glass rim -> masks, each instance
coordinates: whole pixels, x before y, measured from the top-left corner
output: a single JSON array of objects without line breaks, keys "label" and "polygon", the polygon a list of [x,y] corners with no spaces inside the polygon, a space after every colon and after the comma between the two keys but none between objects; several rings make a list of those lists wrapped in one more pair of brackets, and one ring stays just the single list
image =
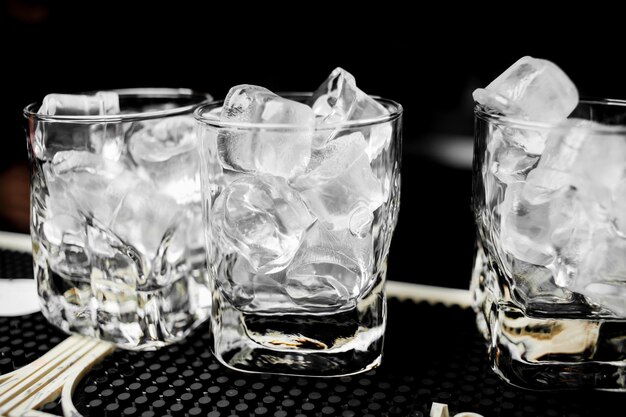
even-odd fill
[{"label": "glass rim", "polygon": [[[499,114],[490,113],[484,110],[483,106],[474,101],[474,113],[476,117],[488,122],[518,128],[533,130],[551,130],[559,128],[559,123],[554,124],[542,122],[536,122]],[[592,128],[585,126],[576,127],[573,129],[582,129],[600,133],[622,133],[626,134],[626,125],[612,125],[598,124]],[[580,99],[578,103],[589,104],[595,104],[613,106],[619,106],[624,107],[626,112],[626,100],[605,98],[595,98],[585,97]]]},{"label": "glass rim", "polygon": [[[195,119],[204,124],[219,128],[244,129],[281,130],[299,130],[304,129],[302,125],[293,124],[237,122],[221,121],[213,115],[207,115],[208,112],[223,105],[224,100],[216,100],[201,105],[195,109],[194,114]],[[315,131],[321,131],[364,127],[393,121],[401,117],[403,113],[403,108],[401,104],[392,100],[373,95],[369,97],[374,99],[379,103],[389,105],[392,110],[386,115],[371,118],[339,122],[326,125],[322,127],[316,126]],[[313,92],[278,92],[275,94],[285,98],[305,98],[313,96]]]},{"label": "glass rim", "polygon": [[[40,121],[50,122],[73,123],[100,123],[123,122],[152,119],[160,118],[190,113],[198,106],[208,102],[212,102],[213,98],[210,94],[186,88],[138,87],[140,88],[127,88],[121,89],[99,90],[100,91],[116,92],[120,96],[154,98],[198,98],[197,102],[192,104],[161,110],[120,114],[104,115],[47,115],[36,113],[41,105],[41,101],[32,102],[23,109],[23,116],[27,118],[33,118]],[[81,94],[93,94],[97,91],[89,91]]]}]

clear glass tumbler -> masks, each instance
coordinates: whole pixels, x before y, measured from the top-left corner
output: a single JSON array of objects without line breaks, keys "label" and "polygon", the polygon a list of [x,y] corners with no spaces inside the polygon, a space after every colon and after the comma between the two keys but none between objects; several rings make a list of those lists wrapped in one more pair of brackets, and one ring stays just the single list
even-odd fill
[{"label": "clear glass tumbler", "polygon": [[471,284],[479,328],[487,340],[491,364],[496,373],[512,384],[531,389],[562,389],[579,388],[626,391],[626,102],[613,100],[581,100],[569,119],[557,125],[533,123],[487,113],[478,104],[475,109],[475,147],[473,173],[473,205],[478,235],[476,261]]},{"label": "clear glass tumbler", "polygon": [[[386,318],[384,287],[388,252],[399,209],[402,106],[392,101],[377,99],[390,113],[378,118],[318,127],[223,122],[218,119],[221,102],[201,106],[196,112],[201,141],[203,201],[209,269],[213,292],[212,325],[214,355],[227,366],[242,371],[324,376],[347,375],[367,370],[380,364]],[[292,174],[292,167],[304,158],[309,161],[305,170]],[[310,94],[284,95],[293,100],[308,101]],[[313,147],[301,148],[303,142],[313,143]],[[301,135],[311,135],[313,139],[302,141]],[[239,159],[239,166],[228,158]]]},{"label": "clear glass tumbler", "polygon": [[[197,106],[209,100],[210,96],[185,89],[152,89],[115,90],[113,102],[96,99],[107,92],[91,96],[64,96],[48,105],[58,106],[52,115],[38,113],[41,103],[33,103],[25,108],[24,115],[28,120],[27,143],[31,165],[31,231],[35,275],[43,313],[49,321],[63,330],[96,337],[113,342],[124,348],[150,350],[182,339],[196,326],[208,318],[211,301],[204,250],[197,141],[192,113]],[[120,107],[114,114],[107,114],[101,106]],[[66,106],[75,107],[69,115],[62,107]]]}]

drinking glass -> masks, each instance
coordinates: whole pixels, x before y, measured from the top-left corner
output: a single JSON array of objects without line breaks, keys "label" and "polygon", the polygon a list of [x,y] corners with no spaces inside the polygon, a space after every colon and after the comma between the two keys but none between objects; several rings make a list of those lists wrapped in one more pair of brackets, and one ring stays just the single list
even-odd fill
[{"label": "drinking glass", "polygon": [[[384,290],[387,256],[398,213],[400,193],[401,120],[402,107],[391,100],[376,99],[389,113],[385,116],[315,127],[279,124],[261,124],[221,121],[219,115],[222,102],[203,105],[195,111],[201,143],[204,220],[213,305],[211,315],[214,354],[225,365],[241,371],[323,376],[349,375],[370,369],[380,364],[386,319],[386,304]],[[307,102],[311,94],[282,95],[296,101]],[[295,169],[303,161],[309,161],[304,170]]]},{"label": "drinking glass", "polygon": [[512,384],[531,389],[558,389],[581,388],[626,391],[626,101],[604,100],[582,100],[567,121],[556,125],[535,123],[487,113],[478,104],[475,109],[475,148],[473,170],[473,207],[478,234],[476,260],[471,285],[479,328],[487,340],[490,363],[495,372]]},{"label": "drinking glass", "polygon": [[[207,275],[203,239],[197,143],[192,112],[200,104],[210,99],[209,95],[185,89],[139,88],[77,96],[58,96],[47,104],[56,106],[55,115],[39,112],[42,103],[33,103],[25,108],[24,115],[28,120],[27,143],[31,168],[31,230],[34,271],[43,314],[53,324],[65,331],[78,333],[113,342],[123,348],[149,350],[181,340],[195,327],[208,318],[211,299]],[[104,107],[119,108],[112,115]]]}]

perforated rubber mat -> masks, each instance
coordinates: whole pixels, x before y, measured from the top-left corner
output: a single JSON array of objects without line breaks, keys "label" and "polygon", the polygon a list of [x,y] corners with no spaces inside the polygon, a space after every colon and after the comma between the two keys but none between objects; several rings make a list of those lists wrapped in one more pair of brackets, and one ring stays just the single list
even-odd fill
[{"label": "perforated rubber mat", "polygon": [[[541,417],[612,416],[626,402],[626,394],[602,392],[531,392],[514,388],[501,381],[489,368],[483,342],[475,327],[474,316],[470,310],[391,299],[389,303],[389,318],[382,366],[372,372],[351,377],[325,379],[245,374],[230,370],[218,363],[210,353],[208,326],[202,326],[185,343],[167,347],[155,352],[133,352],[118,350],[91,370],[78,386],[74,395],[74,404],[84,416],[276,416],[398,416],[427,417],[433,401],[449,404],[451,415],[463,411],[472,411],[486,416]],[[39,313],[26,316],[0,319],[0,373],[5,373],[33,360],[63,338],[63,334],[46,323]],[[5,259],[10,258],[11,268],[16,268],[21,276],[29,276],[21,268],[30,268],[30,256],[0,250],[0,276],[5,274]],[[50,403],[42,408],[48,412],[61,414],[58,403]]]}]

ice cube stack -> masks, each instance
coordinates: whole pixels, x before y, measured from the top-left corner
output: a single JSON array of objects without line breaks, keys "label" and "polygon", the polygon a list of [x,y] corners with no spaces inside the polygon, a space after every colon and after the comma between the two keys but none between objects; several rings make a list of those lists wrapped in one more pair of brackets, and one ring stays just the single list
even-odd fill
[{"label": "ice cube stack", "polygon": [[[61,271],[79,267],[77,263],[67,262],[68,245],[85,253],[85,257],[93,259],[111,257],[111,246],[128,247],[137,252],[126,260],[129,267],[135,272],[128,277],[134,286],[157,285],[156,281],[148,283],[153,261],[159,264],[168,264],[155,258],[167,254],[172,267],[185,259],[172,259],[174,253],[185,251],[188,239],[195,239],[197,247],[202,248],[201,234],[195,233],[196,238],[187,232],[201,228],[199,169],[193,116],[185,115],[126,123],[95,123],[82,125],[77,123],[48,125],[43,123],[37,133],[45,137],[46,148],[37,152],[38,158],[47,161],[43,167],[49,194],[44,230],[45,236],[51,244],[59,246],[60,250],[50,250],[50,259],[53,269]],[[46,96],[38,113],[43,115],[102,116],[120,114],[119,97],[115,92],[99,92],[92,96],[56,94]],[[196,213],[191,221],[179,221],[194,205]],[[105,234],[109,243],[97,244],[99,234]],[[75,275],[78,271],[67,270],[66,274]],[[90,271],[80,271],[89,277]]]},{"label": "ice cube stack", "polygon": [[626,137],[618,132],[620,127],[606,125],[593,121],[568,117],[579,104],[578,92],[574,84],[561,69],[551,62],[526,56],[517,61],[485,88],[474,91],[473,97],[484,112],[505,117],[512,122],[494,127],[488,142],[483,175],[492,175],[506,192],[495,210],[500,216],[498,243],[507,256],[550,270],[555,285],[582,294],[589,300],[621,317],[626,316]]},{"label": "ice cube stack", "polygon": [[[375,213],[389,196],[388,183],[377,176],[373,168],[392,139],[392,126],[388,123],[342,128],[341,124],[384,117],[390,113],[385,107],[359,89],[353,75],[338,67],[307,101],[301,102],[278,96],[265,88],[252,85],[234,86],[227,95],[218,117],[222,126],[217,137],[217,152],[223,183],[219,195],[213,203],[210,215],[213,242],[219,252],[217,269],[222,291],[236,307],[245,310],[275,312],[286,306],[290,309],[332,309],[354,306],[358,297],[370,283],[373,265],[373,224]],[[230,123],[236,123],[239,128],[232,128]]]},{"label": "ice cube stack", "polygon": [[110,91],[87,95],[52,94],[45,97],[37,115],[28,117],[33,135],[29,140],[33,170],[31,185],[33,256],[43,313],[52,323],[65,330],[102,338],[132,349],[150,349],[179,340],[208,316],[211,297],[207,274],[202,218],[199,156],[194,118],[186,108],[176,108],[176,103],[188,103],[186,94],[171,96],[172,90],[139,89],[118,94]]}]

